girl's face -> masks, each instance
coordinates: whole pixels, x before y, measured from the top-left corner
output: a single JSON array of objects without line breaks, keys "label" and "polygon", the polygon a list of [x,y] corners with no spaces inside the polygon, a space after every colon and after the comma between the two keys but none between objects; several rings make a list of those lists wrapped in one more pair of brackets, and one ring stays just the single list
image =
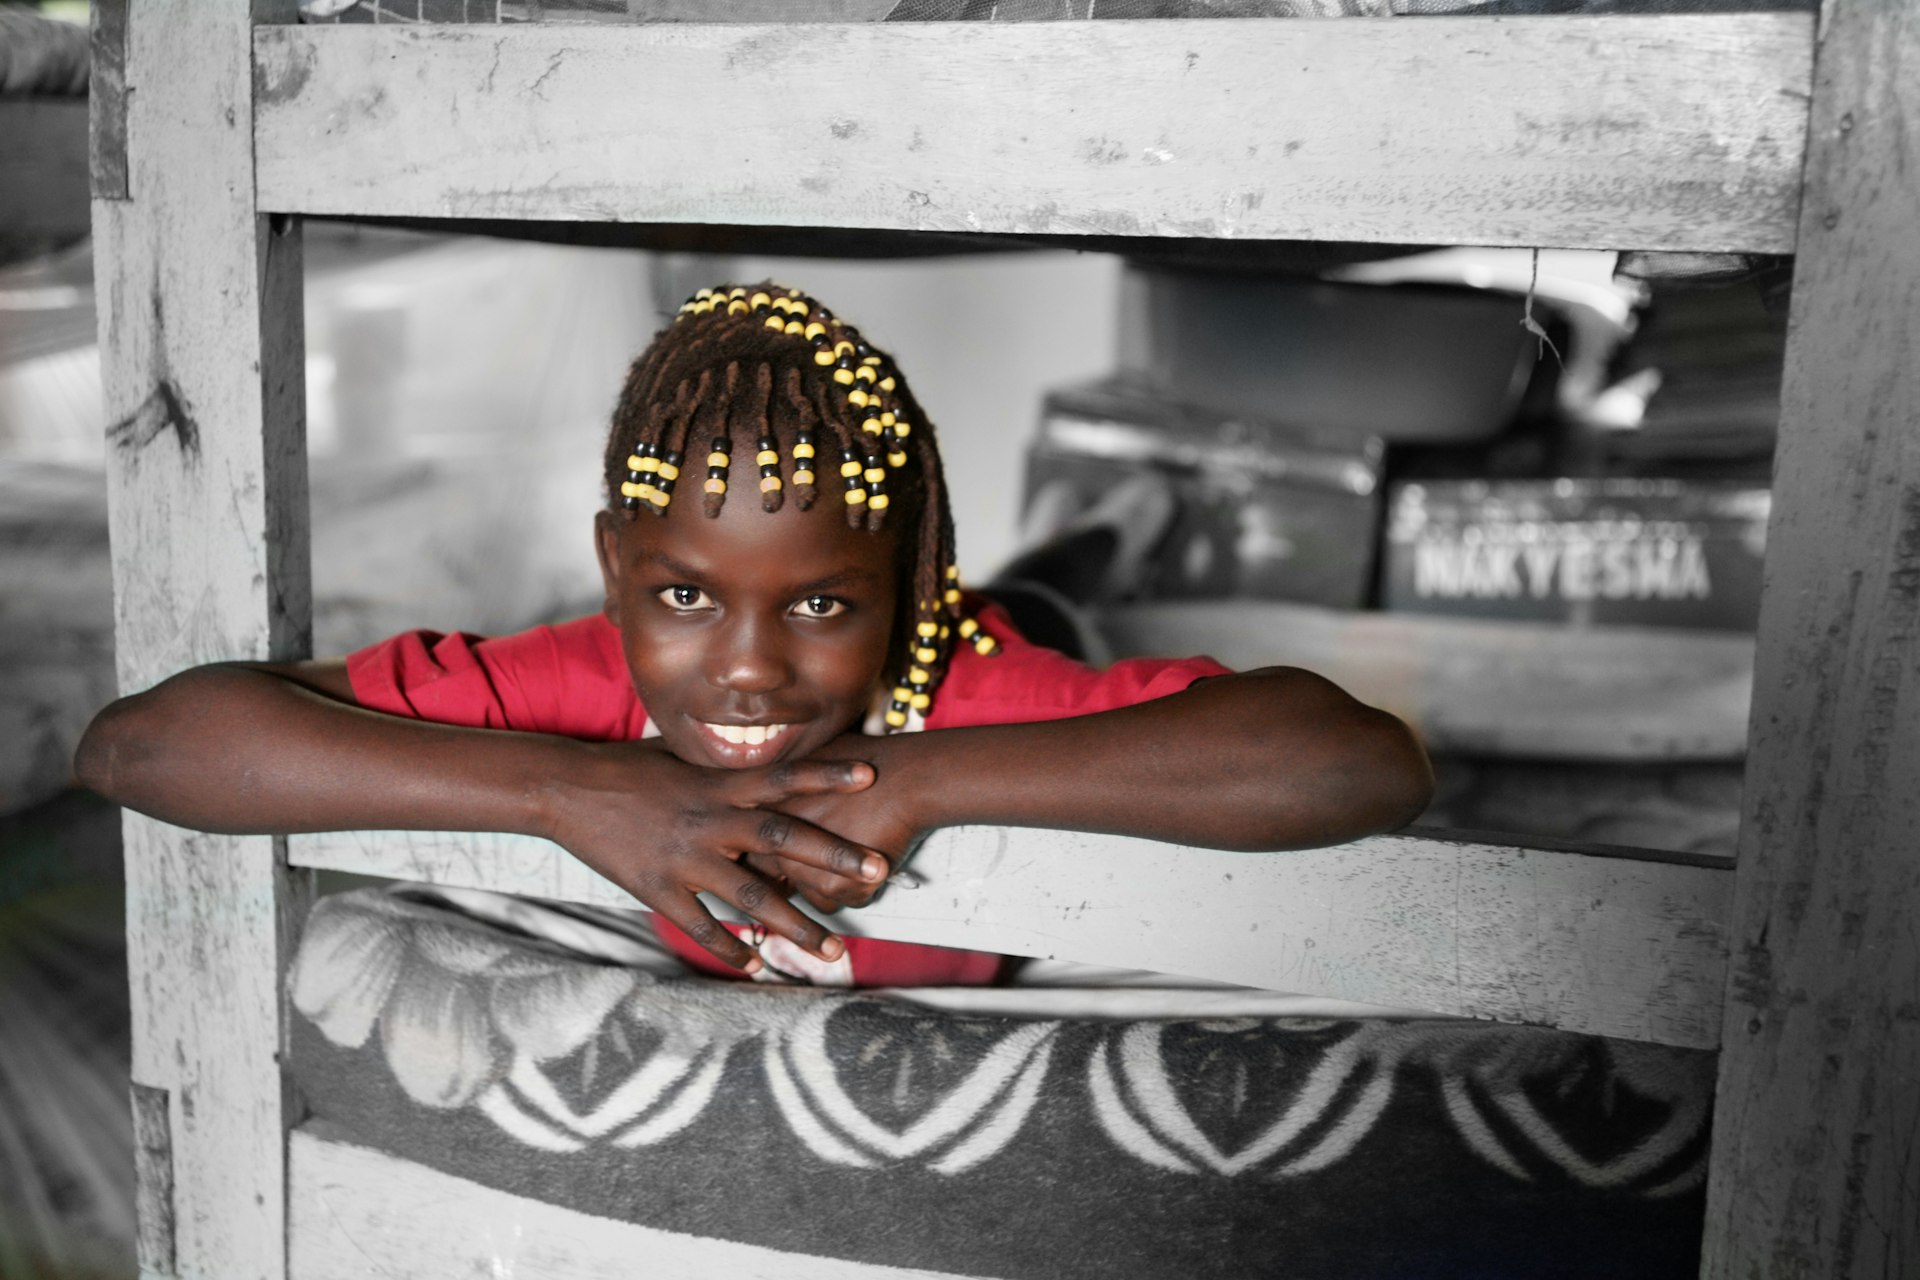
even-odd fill
[{"label": "girl's face", "polygon": [[895,523],[876,533],[848,528],[838,495],[827,492],[805,513],[790,498],[779,512],[767,514],[752,491],[730,493],[717,519],[703,514],[698,491],[680,496],[663,519],[644,511],[630,520],[605,511],[596,518],[596,539],[606,592],[605,614],[619,629],[635,690],[670,750],[691,764],[748,769],[806,756],[841,734],[857,729],[883,676],[897,610]]}]

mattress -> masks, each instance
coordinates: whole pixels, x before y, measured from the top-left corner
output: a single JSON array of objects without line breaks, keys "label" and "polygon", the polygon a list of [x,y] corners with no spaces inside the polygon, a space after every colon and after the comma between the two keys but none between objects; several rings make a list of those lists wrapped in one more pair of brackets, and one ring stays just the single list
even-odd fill
[{"label": "mattress", "polygon": [[798,1254],[973,1276],[1692,1276],[1697,1270],[1714,1055],[1523,1027],[1431,1018],[1282,1015],[1272,995],[1217,989],[1182,997],[1136,990],[1032,993],[852,992],[708,980],[653,966],[637,934],[600,913],[536,904],[482,918],[429,889],[336,894],[315,905],[292,969],[293,1071],[316,1135],[381,1151],[487,1186],[589,1215]]}]

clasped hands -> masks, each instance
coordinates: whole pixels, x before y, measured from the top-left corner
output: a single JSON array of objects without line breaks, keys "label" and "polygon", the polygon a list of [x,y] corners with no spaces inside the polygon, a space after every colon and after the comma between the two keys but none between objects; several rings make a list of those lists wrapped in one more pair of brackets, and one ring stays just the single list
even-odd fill
[{"label": "clasped hands", "polygon": [[798,897],[823,914],[867,904],[920,833],[897,786],[886,786],[888,740],[847,734],[808,758],[748,771],[689,765],[656,742],[583,744],[590,761],[565,787],[548,834],[577,857],[678,927],[723,962],[751,974],[761,966],[754,949],[717,922],[695,895],[707,891],[752,920],[829,962],[840,958],[845,944],[789,900]]}]

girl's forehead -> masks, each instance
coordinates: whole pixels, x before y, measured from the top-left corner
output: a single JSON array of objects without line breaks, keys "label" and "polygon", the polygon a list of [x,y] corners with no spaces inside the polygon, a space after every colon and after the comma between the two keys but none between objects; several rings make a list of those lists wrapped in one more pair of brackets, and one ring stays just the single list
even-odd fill
[{"label": "girl's forehead", "polygon": [[892,522],[877,531],[850,528],[840,504],[821,500],[805,511],[790,500],[777,512],[765,512],[752,495],[740,494],[741,500],[727,501],[717,516],[709,517],[694,503],[674,504],[663,517],[644,512],[627,522],[622,538],[625,562],[631,571],[696,574],[706,581],[733,580],[807,585],[842,578],[892,583],[899,535]]}]

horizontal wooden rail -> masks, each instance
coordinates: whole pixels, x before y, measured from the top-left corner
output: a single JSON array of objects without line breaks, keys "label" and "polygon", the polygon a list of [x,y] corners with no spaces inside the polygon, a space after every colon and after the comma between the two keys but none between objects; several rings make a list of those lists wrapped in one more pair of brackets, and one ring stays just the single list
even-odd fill
[{"label": "horizontal wooden rail", "polygon": [[1792,251],[1811,77],[1812,14],[1759,14],[1396,20],[567,27],[267,26],[254,31],[258,206],[264,211],[353,216],[850,227],[914,230],[1775,252]]},{"label": "horizontal wooden rail", "polygon": [[[1382,1005],[1535,1024],[1689,1047],[1718,1044],[1732,874],[1719,862],[1510,847],[1418,833],[1379,837],[1343,846],[1278,854],[1229,853],[1108,835],[1002,828],[959,828],[936,832],[914,856],[910,876],[862,911],[836,916],[835,926],[850,933],[1166,972]],[[298,865],[613,906],[635,906],[633,899],[553,844],[522,836],[362,831],[291,838],[288,857]]]}]

